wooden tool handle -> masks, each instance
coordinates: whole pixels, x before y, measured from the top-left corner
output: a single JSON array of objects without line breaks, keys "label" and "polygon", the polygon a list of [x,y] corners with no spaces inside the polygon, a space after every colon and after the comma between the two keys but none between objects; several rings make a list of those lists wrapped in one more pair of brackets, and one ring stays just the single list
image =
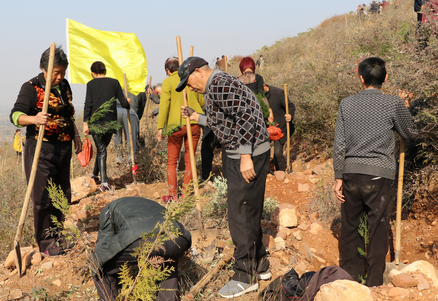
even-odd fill
[{"label": "wooden tool handle", "polygon": [[[287,171],[290,171],[290,122],[286,122],[286,126],[287,132],[286,131],[287,139],[287,168],[286,166]],[[288,101],[288,95],[287,88],[288,88],[287,84],[284,84],[285,103],[285,108],[286,114],[289,114]]]},{"label": "wooden tool handle", "polygon": [[[38,138],[34,155],[32,164],[31,173],[29,179],[24,201],[17,230],[16,235],[14,240],[15,260],[16,265],[19,276],[21,277],[22,264],[21,260],[20,243],[25,220],[30,199],[33,188],[37,170],[38,166],[39,158],[43,141],[45,130],[45,125],[39,125],[39,131]],[[42,112],[47,114],[50,94],[52,82],[53,70],[55,51],[55,43],[52,42],[50,46],[50,50],[46,82],[43,105]]]},{"label": "wooden tool handle", "polygon": [[[197,173],[196,166],[195,158],[193,141],[191,127],[190,118],[188,115],[186,118],[186,124],[187,134],[190,156],[190,161],[193,178],[194,193],[196,200],[197,214],[198,222],[201,233],[204,238],[205,236],[205,230],[202,219],[200,199],[199,198],[200,194],[199,193]],[[176,37],[177,43],[179,64],[182,65],[183,61],[182,53],[181,40],[179,36]],[[187,93],[186,89],[183,89],[182,93],[183,93],[184,106],[186,107],[188,106]]]},{"label": "wooden tool handle", "polygon": [[405,151],[405,139],[402,137],[400,137],[400,153],[399,164],[398,187],[397,191],[396,220],[396,240],[394,252],[395,252],[395,263],[397,266],[400,264],[401,242],[401,220],[402,208],[403,186],[404,171]]},{"label": "wooden tool handle", "polygon": [[[133,138],[132,131],[130,113],[130,109],[127,109],[128,130],[128,132],[130,139],[131,160],[132,172],[134,184],[137,184],[136,176],[134,168],[135,167],[133,142]],[[125,98],[128,99],[128,93],[127,82],[126,73],[123,74],[124,79],[125,93]]]},{"label": "wooden tool handle", "polygon": [[[149,100],[150,96],[149,91],[146,91],[146,96],[145,113],[145,117],[148,118],[148,112],[149,104]],[[149,89],[151,89],[152,76],[150,76],[149,85]]]}]

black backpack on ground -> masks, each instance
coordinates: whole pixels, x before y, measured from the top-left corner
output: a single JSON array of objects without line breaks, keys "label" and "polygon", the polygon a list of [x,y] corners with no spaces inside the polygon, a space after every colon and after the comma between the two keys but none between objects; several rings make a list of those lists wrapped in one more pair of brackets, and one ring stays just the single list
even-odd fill
[{"label": "black backpack on ground", "polygon": [[322,285],[338,280],[348,280],[355,281],[348,273],[338,266],[330,266],[322,269],[317,272],[308,272],[299,277],[295,270],[293,269],[283,276],[278,277],[265,288],[259,295],[259,301],[288,301],[292,300],[309,301],[313,301],[317,293]]}]

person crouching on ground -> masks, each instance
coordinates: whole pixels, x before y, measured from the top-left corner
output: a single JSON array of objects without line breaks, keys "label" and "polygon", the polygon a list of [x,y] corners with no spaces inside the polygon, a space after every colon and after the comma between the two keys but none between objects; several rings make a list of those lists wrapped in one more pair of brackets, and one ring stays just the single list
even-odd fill
[{"label": "person crouching on ground", "polygon": [[[158,141],[163,140],[163,129],[166,129],[168,136],[168,158],[167,171],[169,195],[163,197],[163,202],[169,202],[178,198],[177,191],[178,187],[177,176],[177,164],[183,141],[185,142],[185,154],[184,158],[185,166],[184,179],[183,183],[186,188],[189,184],[193,177],[191,169],[189,149],[187,135],[186,121],[182,119],[180,110],[184,102],[182,93],[175,90],[179,82],[178,72],[179,62],[177,57],[171,57],[165,61],[165,70],[168,76],[162,83],[162,87],[157,127],[158,131],[157,136]],[[202,108],[204,105],[204,99],[202,95],[188,90],[187,95],[188,104],[199,113],[202,113]],[[191,127],[193,144],[193,148],[195,152],[200,135],[200,127],[197,123],[193,121]],[[185,193],[185,189],[183,189],[183,194]]]},{"label": "person crouching on ground", "polygon": [[[359,64],[358,71],[364,90],[358,94],[349,97],[341,101],[337,118],[334,148],[333,163],[336,181],[334,192],[338,200],[342,203],[341,210],[342,224],[340,242],[340,249],[341,267],[346,271],[357,281],[364,277],[367,269],[367,286],[379,286],[383,284],[383,275],[385,268],[385,259],[388,249],[389,224],[395,195],[395,184],[396,162],[394,156],[395,141],[393,131],[398,132],[404,139],[414,139],[418,134],[411,115],[400,96],[384,95],[381,91],[382,85],[388,78],[385,66],[385,61],[377,57],[372,57],[366,59]],[[365,250],[363,237],[359,234],[358,229],[361,220],[366,213],[368,217],[369,239],[366,258],[360,255],[358,248]]]},{"label": "person crouching on ground", "polygon": [[203,59],[198,57],[190,57],[183,62],[178,71],[181,81],[176,90],[181,91],[187,86],[193,91],[204,94],[206,101],[206,115],[202,115],[189,107],[181,107],[183,117],[190,116],[190,119],[210,128],[225,147],[227,152],[227,161],[226,168],[228,187],[227,195],[229,228],[233,242],[236,247],[234,254],[235,262],[233,268],[235,273],[231,281],[226,284],[219,292],[223,298],[233,298],[258,289],[257,278],[265,280],[271,277],[266,249],[262,242],[261,216],[262,216],[266,179],[269,167],[270,149],[269,134],[266,128],[259,102],[250,89],[235,77],[224,72],[210,69],[207,62]]},{"label": "person crouching on ground", "polygon": [[[165,208],[152,200],[138,197],[123,197],[112,202],[103,208],[99,217],[100,227],[95,248],[92,254],[91,266],[95,285],[101,300],[112,301],[116,299],[119,294],[119,281],[118,274],[121,270],[121,266],[127,263],[130,268],[138,265],[138,258],[131,255],[145,241],[141,239],[142,234],[146,234],[152,231],[158,222],[164,222],[164,214]],[[191,234],[178,222],[174,222],[174,226],[179,230],[180,235],[173,240],[169,239],[163,243],[162,248],[157,248],[150,254],[149,258],[157,256],[169,261],[163,263],[163,268],[174,268],[169,277],[160,283],[160,290],[158,294],[158,301],[178,301],[178,260],[191,246]],[[153,242],[154,238],[147,240]]]}]

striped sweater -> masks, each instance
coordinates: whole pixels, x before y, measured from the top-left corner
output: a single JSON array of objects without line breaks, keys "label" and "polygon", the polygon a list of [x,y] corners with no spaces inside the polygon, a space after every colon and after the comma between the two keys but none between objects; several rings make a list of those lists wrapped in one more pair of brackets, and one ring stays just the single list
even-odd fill
[{"label": "striped sweater", "polygon": [[395,144],[394,131],[398,132],[403,138],[411,140],[417,138],[418,132],[409,111],[399,96],[385,95],[378,89],[367,89],[356,95],[348,97],[341,101],[338,113],[334,146],[333,164],[335,172],[335,178],[341,179],[344,173],[351,173],[371,175],[395,180],[396,164],[394,154]]}]

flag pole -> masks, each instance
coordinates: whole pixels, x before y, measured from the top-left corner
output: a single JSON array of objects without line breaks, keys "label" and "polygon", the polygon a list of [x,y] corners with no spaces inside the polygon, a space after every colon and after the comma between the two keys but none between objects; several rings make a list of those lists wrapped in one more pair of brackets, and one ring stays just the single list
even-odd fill
[{"label": "flag pole", "polygon": [[[134,157],[133,138],[132,131],[130,113],[130,109],[127,109],[127,110],[128,130],[130,139],[131,158],[131,162],[132,172],[134,184],[137,184],[135,164]],[[127,82],[126,73],[123,74],[124,80],[125,94],[125,98],[128,99],[128,93]]]}]

